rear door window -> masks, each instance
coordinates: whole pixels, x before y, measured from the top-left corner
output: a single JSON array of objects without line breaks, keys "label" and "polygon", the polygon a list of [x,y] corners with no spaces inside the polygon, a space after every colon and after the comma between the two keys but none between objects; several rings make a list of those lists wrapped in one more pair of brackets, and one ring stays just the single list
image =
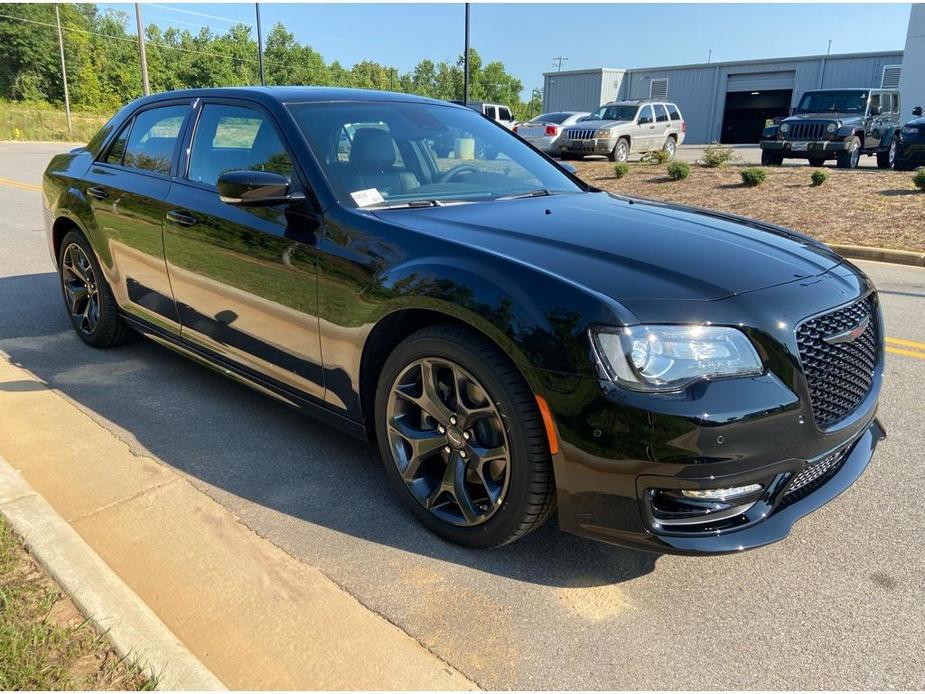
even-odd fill
[{"label": "rear door window", "polygon": [[172,160],[181,128],[190,107],[184,104],[147,109],[136,116],[125,148],[124,163],[126,167],[155,172],[164,175],[170,175]]},{"label": "rear door window", "polygon": [[656,117],[656,121],[660,123],[669,121],[669,116],[667,110],[663,104],[658,104],[654,105]]},{"label": "rear door window", "polygon": [[495,106],[488,106],[488,105],[484,107],[484,112],[489,118],[496,119],[497,115]]}]

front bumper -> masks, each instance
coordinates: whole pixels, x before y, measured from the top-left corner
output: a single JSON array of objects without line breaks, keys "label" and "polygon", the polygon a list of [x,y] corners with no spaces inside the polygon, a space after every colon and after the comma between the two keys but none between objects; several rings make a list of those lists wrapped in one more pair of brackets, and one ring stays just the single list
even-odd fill
[{"label": "front bumper", "polygon": [[900,143],[896,156],[897,164],[904,166],[908,166],[920,164],[925,164],[925,134],[920,134],[916,140],[903,139]]},{"label": "front bumper", "polygon": [[[762,353],[769,368],[762,376],[701,381],[680,394],[656,396],[626,391],[607,381],[547,374],[541,393],[550,405],[561,447],[553,458],[558,494],[560,527],[567,532],[607,542],[661,553],[706,554],[737,552],[785,539],[795,521],[836,497],[863,473],[885,431],[875,417],[883,373],[882,314],[876,310],[879,357],[870,391],[851,414],[824,431],[816,425],[800,361],[794,328],[805,318],[829,311],[873,289],[864,276],[845,263],[811,282],[795,282],[712,302],[710,319],[720,325],[751,324],[746,331]],[[737,487],[760,483],[761,492],[731,505],[733,514],[715,513],[689,524],[665,522],[665,500],[677,499],[682,491]],[[690,322],[690,311],[701,312],[703,307],[657,306],[664,323]],[[657,322],[644,299],[626,306],[645,322]],[[814,480],[795,492],[794,485],[808,476]]]},{"label": "front bumper", "polygon": [[843,141],[801,141],[797,142],[784,140],[761,140],[760,145],[762,150],[778,153],[788,158],[804,158],[834,155],[839,152],[850,151],[850,143]]},{"label": "front bumper", "polygon": [[563,138],[558,146],[560,152],[567,154],[604,155],[609,155],[613,150],[619,138],[606,139],[572,140]]}]

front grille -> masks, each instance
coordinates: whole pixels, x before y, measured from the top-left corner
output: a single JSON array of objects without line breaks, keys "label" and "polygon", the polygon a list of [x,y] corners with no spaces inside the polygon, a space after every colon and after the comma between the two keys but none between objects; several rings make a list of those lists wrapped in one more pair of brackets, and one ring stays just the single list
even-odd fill
[{"label": "front grille", "polygon": [[578,140],[589,140],[594,138],[595,130],[570,130],[566,132],[569,139]]},{"label": "front grille", "polygon": [[[819,429],[825,429],[847,417],[859,406],[872,387],[879,353],[876,316],[872,296],[867,296],[846,307],[805,321],[798,326],[796,334],[804,375],[809,389],[812,412]],[[859,326],[866,318],[868,326],[858,337],[833,344],[825,339],[845,333]]]},{"label": "front grille", "polygon": [[790,131],[788,134],[790,140],[799,141],[817,141],[823,139],[825,134],[825,130],[827,123],[817,122],[796,122],[791,124]]}]

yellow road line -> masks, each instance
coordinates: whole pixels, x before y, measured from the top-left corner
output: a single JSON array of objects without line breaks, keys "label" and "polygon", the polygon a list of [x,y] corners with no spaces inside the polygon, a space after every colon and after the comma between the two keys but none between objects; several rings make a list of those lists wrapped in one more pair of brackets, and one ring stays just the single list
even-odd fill
[{"label": "yellow road line", "polygon": [[885,340],[888,344],[893,344],[906,347],[910,347],[921,350],[925,350],[925,343],[905,339],[886,337]]},{"label": "yellow road line", "polygon": [[34,192],[41,192],[42,188],[40,185],[30,184],[0,177],[0,185],[4,185]]},{"label": "yellow road line", "polygon": [[887,352],[900,355],[912,357],[925,360],[925,352],[920,352],[887,346],[886,349]]}]

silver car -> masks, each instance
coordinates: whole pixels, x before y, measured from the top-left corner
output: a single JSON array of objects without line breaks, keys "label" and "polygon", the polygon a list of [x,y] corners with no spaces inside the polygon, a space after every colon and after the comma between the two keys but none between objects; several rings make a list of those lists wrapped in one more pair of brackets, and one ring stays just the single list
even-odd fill
[{"label": "silver car", "polygon": [[601,107],[587,119],[565,130],[558,142],[560,157],[564,159],[579,157],[585,155],[605,155],[612,161],[624,162],[632,154],[640,154],[656,150],[665,150],[671,158],[684,139],[686,125],[678,108],[674,103],[646,100],[633,100],[608,103]]},{"label": "silver car", "polygon": [[576,123],[581,118],[589,115],[589,112],[553,112],[540,115],[528,122],[514,127],[514,131],[533,146],[549,154],[559,155],[559,141],[565,128]]}]

